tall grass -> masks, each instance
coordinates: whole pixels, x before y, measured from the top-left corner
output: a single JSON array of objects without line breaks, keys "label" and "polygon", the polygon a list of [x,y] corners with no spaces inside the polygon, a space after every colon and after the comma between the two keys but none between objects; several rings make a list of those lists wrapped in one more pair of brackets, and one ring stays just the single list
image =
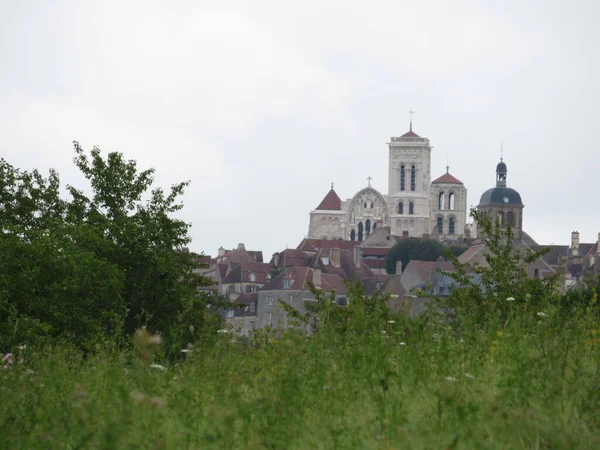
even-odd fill
[{"label": "tall grass", "polygon": [[139,339],[129,352],[107,348],[85,358],[64,344],[22,351],[6,369],[0,371],[2,448],[21,449],[131,448],[158,449],[216,448],[223,449],[327,449],[350,448],[368,449],[523,448],[600,448],[600,348],[600,328],[592,312],[582,307],[577,314],[564,315],[557,311],[529,311],[517,301],[512,319],[483,327],[457,329],[426,316],[414,320],[396,316],[364,318],[352,324],[324,326],[312,337],[293,332],[278,333],[263,331],[243,340],[228,333],[219,334],[217,342],[183,352],[181,361],[166,364],[158,340]]}]

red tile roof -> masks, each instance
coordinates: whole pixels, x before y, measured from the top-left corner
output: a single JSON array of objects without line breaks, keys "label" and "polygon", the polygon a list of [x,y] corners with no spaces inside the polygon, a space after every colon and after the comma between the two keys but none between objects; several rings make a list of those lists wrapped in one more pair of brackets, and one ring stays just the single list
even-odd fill
[{"label": "red tile roof", "polygon": [[462,182],[447,172],[432,182],[432,184],[439,184],[443,183],[452,184],[463,184]]},{"label": "red tile roof", "polygon": [[411,130],[400,136],[403,137],[415,137],[420,138],[420,136],[415,133]]},{"label": "red tile roof", "polygon": [[[309,291],[309,286],[308,281],[313,282],[314,270],[309,267],[294,267],[288,275],[284,271],[276,277],[261,289],[261,291]],[[347,290],[342,279],[336,274],[321,273],[321,289],[326,292],[335,291],[339,294],[347,294]],[[286,278],[291,278],[292,282],[289,289],[283,289],[283,280]]]},{"label": "red tile roof", "polygon": [[332,188],[317,207],[316,210],[341,210],[341,206],[342,202],[340,198],[334,190],[333,188]]},{"label": "red tile roof", "polygon": [[389,248],[377,247],[361,247],[361,252],[363,256],[386,256],[388,253],[390,249]]},{"label": "red tile roof", "polygon": [[363,259],[360,261],[372,269],[385,269],[386,265],[386,260],[384,259]]},{"label": "red tile roof", "polygon": [[354,250],[352,249],[361,243],[357,241],[349,241],[338,239],[333,240],[317,239],[303,239],[303,240],[296,249],[299,250],[309,252],[315,252],[321,249],[326,249],[337,248],[349,250]]}]

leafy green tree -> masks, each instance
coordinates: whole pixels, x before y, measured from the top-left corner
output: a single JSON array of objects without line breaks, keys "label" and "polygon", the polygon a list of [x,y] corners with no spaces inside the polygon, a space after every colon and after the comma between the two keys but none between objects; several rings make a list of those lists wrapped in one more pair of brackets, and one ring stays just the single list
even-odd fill
[{"label": "leafy green tree", "polygon": [[35,336],[65,336],[88,348],[99,339],[131,334],[142,325],[165,335],[168,350],[194,340],[207,324],[218,326],[206,305],[217,300],[198,293],[198,287],[213,284],[210,280],[197,274],[198,255],[181,249],[190,242],[188,223],[172,216],[183,208],[178,200],[189,182],[176,184],[166,193],[160,188],[152,188],[154,169],[138,171],[136,161],[126,161],[121,153],[110,153],[104,159],[96,147],[88,154],[75,142],[75,164],[89,181],[91,189],[84,190],[66,186],[71,198],[68,202],[59,197],[60,181],[55,171],[46,179],[36,171],[30,173],[17,170],[2,160],[0,166],[0,329],[14,340],[31,339]]},{"label": "leafy green tree", "polygon": [[411,260],[432,261],[436,261],[439,256],[445,256],[450,252],[455,255],[461,254],[466,248],[457,246],[449,247],[445,246],[437,240],[421,238],[405,238],[392,247],[388,253],[386,261],[386,270],[388,274],[396,274],[396,262],[401,260],[403,272]]}]

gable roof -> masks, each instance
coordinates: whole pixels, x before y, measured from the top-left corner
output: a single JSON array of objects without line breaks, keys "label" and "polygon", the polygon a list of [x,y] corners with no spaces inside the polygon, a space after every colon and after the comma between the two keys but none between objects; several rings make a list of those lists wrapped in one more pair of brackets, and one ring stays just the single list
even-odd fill
[{"label": "gable roof", "polygon": [[341,239],[330,240],[322,239],[308,239],[304,238],[297,248],[297,250],[308,252],[316,252],[323,248],[324,249],[338,248],[342,249],[351,250],[355,247],[361,243],[358,241],[348,241]]},{"label": "gable roof", "polygon": [[[293,267],[277,276],[266,285],[261,288],[261,291],[309,291],[309,281],[312,282],[314,275],[314,269],[309,267]],[[339,294],[347,294],[347,289],[339,275],[335,274],[321,273],[321,284],[319,287],[326,292],[334,291]],[[284,279],[290,278],[292,282],[289,288],[284,289]]]},{"label": "gable roof", "polygon": [[295,249],[285,249],[284,251],[274,254],[270,262],[274,266],[280,267],[291,266],[309,266],[309,263],[314,257],[303,251]]},{"label": "gable roof", "polygon": [[[247,282],[267,284],[268,280],[268,275],[271,267],[268,263],[249,262],[242,263],[232,268],[222,281],[223,284],[230,283]],[[253,281],[249,278],[252,272],[255,276],[255,280]]]},{"label": "gable roof", "polygon": [[433,181],[432,180],[432,184],[458,184],[462,185],[463,183],[448,172],[446,172],[446,173],[439,177]]},{"label": "gable roof", "polygon": [[413,132],[412,129],[410,130],[401,136],[402,137],[413,137],[420,138],[420,136]]},{"label": "gable roof", "polygon": [[319,205],[317,206],[316,210],[341,210],[342,201],[333,188],[332,188],[323,199]]}]

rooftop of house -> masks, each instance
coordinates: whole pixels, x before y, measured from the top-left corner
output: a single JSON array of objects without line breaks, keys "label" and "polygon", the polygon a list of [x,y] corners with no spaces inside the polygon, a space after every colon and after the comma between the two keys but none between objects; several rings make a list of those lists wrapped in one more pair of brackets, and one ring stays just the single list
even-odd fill
[{"label": "rooftop of house", "polygon": [[266,284],[269,280],[269,273],[271,269],[270,265],[266,263],[250,262],[244,262],[246,263],[241,263],[232,267],[222,281],[222,284],[233,283],[248,282],[260,284]]},{"label": "rooftop of house", "polygon": [[[261,291],[309,291],[309,282],[314,282],[315,278],[315,269],[308,267],[288,267],[286,270],[274,278],[266,285],[261,288]],[[326,292],[334,291],[339,294],[347,294],[347,289],[341,277],[336,274],[320,273],[321,284],[316,286]],[[291,280],[288,288],[284,280]]]}]

